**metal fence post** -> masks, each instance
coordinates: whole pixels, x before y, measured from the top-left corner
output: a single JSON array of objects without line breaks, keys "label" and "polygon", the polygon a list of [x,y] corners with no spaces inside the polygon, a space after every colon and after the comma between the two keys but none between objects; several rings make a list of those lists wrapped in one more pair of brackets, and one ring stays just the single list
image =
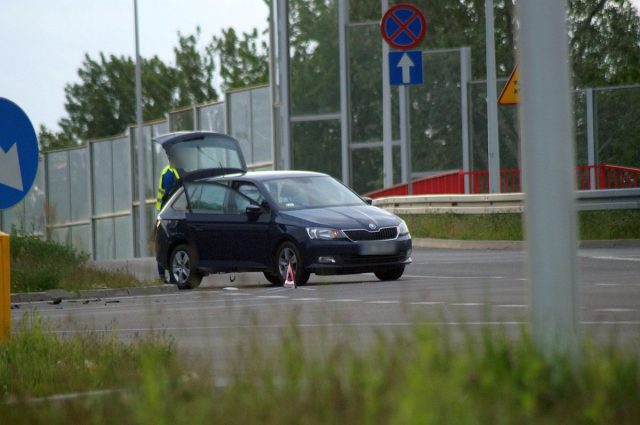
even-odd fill
[{"label": "metal fence post", "polygon": [[0,342],[6,340],[10,337],[11,329],[11,309],[10,286],[10,239],[8,234],[0,232]]},{"label": "metal fence post", "polygon": [[471,51],[469,47],[464,47],[460,49],[460,63],[461,67],[460,71],[461,103],[462,156],[463,166],[464,193],[469,194],[469,183],[470,159],[469,114],[469,102],[468,89],[471,78]]},{"label": "metal fence post", "polygon": [[[382,103],[383,135],[383,165],[384,187],[389,187],[393,185],[393,147],[392,122],[391,89],[389,77],[389,67],[388,60],[389,46],[383,38],[382,42]],[[389,0],[381,0],[381,17],[389,8]]]},{"label": "metal fence post", "polygon": [[589,168],[589,190],[596,190],[595,157],[595,130],[593,89],[589,87],[586,91],[587,126],[586,124],[587,136],[587,160]]}]

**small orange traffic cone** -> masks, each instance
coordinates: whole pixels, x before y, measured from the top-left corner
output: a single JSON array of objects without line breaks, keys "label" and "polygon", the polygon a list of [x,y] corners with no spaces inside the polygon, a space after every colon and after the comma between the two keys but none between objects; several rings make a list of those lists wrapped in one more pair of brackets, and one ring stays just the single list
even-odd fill
[{"label": "small orange traffic cone", "polygon": [[286,288],[294,288],[296,287],[295,282],[294,273],[290,263],[289,263],[287,268],[286,277],[283,287]]}]

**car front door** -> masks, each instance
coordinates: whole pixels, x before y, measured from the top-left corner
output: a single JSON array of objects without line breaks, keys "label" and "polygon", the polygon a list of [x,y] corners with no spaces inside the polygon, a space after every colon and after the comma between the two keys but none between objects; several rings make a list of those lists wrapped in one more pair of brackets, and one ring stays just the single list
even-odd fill
[{"label": "car front door", "polygon": [[247,269],[261,270],[269,267],[271,262],[270,254],[269,233],[269,228],[271,221],[271,213],[264,206],[259,213],[246,214],[246,208],[249,204],[258,205],[262,205],[264,198],[257,188],[253,183],[244,181],[237,181],[232,183],[237,195],[233,206],[242,219],[234,225],[234,232],[236,236],[234,240],[233,250],[235,258]]}]

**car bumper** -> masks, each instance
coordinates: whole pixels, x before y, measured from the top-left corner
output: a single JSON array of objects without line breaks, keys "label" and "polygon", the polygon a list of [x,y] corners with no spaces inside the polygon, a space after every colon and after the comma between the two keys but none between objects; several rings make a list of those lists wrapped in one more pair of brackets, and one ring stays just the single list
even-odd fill
[{"label": "car bumper", "polygon": [[405,265],[411,263],[411,253],[412,245],[410,236],[402,236],[395,240],[358,242],[346,241],[309,241],[303,248],[303,256],[307,271],[318,274],[348,274],[372,272]]}]

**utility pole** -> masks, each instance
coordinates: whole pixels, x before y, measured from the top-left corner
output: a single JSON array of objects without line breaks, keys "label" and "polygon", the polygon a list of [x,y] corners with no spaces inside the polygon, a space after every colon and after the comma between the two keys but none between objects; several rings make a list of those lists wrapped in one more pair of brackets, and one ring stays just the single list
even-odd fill
[{"label": "utility pole", "polygon": [[493,0],[485,0],[485,20],[486,42],[486,69],[487,109],[488,163],[489,193],[501,193],[500,176],[500,159],[498,133],[497,100],[495,51],[494,25]]},{"label": "utility pole", "polygon": [[135,70],[136,114],[136,118],[137,126],[136,131],[137,153],[138,182],[139,216],[138,242],[139,250],[139,257],[147,257],[147,231],[145,181],[146,174],[144,157],[145,157],[143,135],[142,85],[141,82],[141,59],[139,50],[139,40],[138,9],[137,0],[134,0],[135,38],[136,64]]}]

